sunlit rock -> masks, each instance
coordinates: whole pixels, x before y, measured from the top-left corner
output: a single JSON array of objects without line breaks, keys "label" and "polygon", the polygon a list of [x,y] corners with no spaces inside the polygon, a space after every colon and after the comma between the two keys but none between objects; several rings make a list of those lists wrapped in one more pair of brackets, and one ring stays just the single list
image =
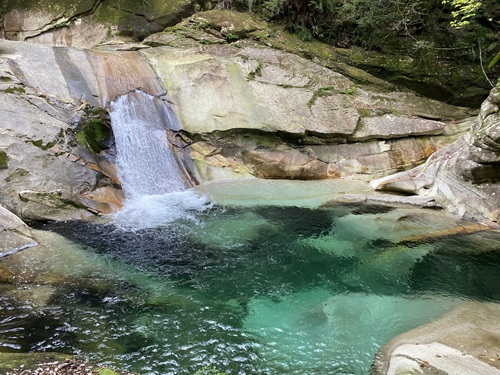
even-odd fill
[{"label": "sunlit rock", "polygon": [[[81,139],[77,125],[86,115],[87,108],[97,106],[99,102],[97,82],[84,50],[53,48],[36,44],[18,43],[0,40],[0,96],[0,153],[2,164],[0,171],[0,202],[10,210],[24,219],[41,220],[62,220],[90,217],[113,210],[100,196],[99,202],[93,201],[91,193],[94,189],[116,183],[116,173],[102,156],[93,154],[78,143]],[[44,199],[33,200],[33,194],[20,193],[24,191],[34,191],[47,197],[57,191],[64,192],[65,198],[57,203]],[[62,204],[63,200],[70,204]]]},{"label": "sunlit rock", "polygon": [[[9,211],[4,207],[0,205],[0,257],[6,256],[25,249],[37,246],[38,244],[34,238],[30,228],[18,217]],[[0,276],[0,280],[5,277]]]},{"label": "sunlit rock", "polygon": [[500,374],[500,364],[498,360],[500,327],[497,318],[500,310],[498,304],[482,302],[467,302],[443,317],[431,323],[422,326],[398,336],[393,339],[378,352],[371,371],[372,375],[398,374],[416,372],[426,374],[443,373],[484,375],[485,374]]},{"label": "sunlit rock", "polygon": [[498,115],[500,110],[497,103],[498,88],[494,88],[483,105],[480,113],[471,129],[465,136],[449,146],[437,152],[430,157],[425,164],[414,169],[372,181],[371,185],[375,190],[404,193],[417,197],[431,197],[439,204],[460,217],[481,221],[494,226],[498,226],[498,220],[500,201],[500,193],[498,185],[500,178],[500,166],[499,139],[500,119]]}]

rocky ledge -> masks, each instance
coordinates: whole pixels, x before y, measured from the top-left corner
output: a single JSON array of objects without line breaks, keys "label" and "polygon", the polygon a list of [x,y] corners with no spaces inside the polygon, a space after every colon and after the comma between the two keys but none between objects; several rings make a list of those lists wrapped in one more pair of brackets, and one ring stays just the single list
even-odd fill
[{"label": "rocky ledge", "polygon": [[500,329],[497,320],[500,309],[499,304],[479,302],[468,302],[440,319],[400,335],[393,339],[379,351],[372,366],[371,375],[436,374],[471,375],[500,374],[500,347],[499,343]]},{"label": "rocky ledge", "polygon": [[[500,216],[500,191],[498,183],[500,179],[500,88],[491,89],[490,95],[481,107],[481,110],[473,125],[466,135],[447,147],[435,153],[422,165],[410,170],[378,179],[371,182],[374,189],[384,192],[392,192],[406,195],[405,201],[419,200],[423,198],[435,201],[437,205],[444,207],[449,211],[463,218],[482,222],[498,228]],[[376,198],[384,200],[384,195]]]}]

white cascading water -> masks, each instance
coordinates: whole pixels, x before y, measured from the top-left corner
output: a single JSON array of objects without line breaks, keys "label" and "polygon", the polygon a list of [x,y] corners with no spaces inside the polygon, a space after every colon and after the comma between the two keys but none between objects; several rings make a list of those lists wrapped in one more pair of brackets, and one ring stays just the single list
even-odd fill
[{"label": "white cascading water", "polygon": [[111,110],[110,114],[117,150],[117,163],[121,184],[127,199],[133,199],[138,196],[163,194],[185,190],[185,186],[173,153],[168,144],[163,117],[155,102],[156,98],[141,91],[134,91],[126,95],[121,96],[111,103]]},{"label": "white cascading water", "polygon": [[110,103],[111,107],[110,116],[117,149],[117,163],[118,173],[126,199],[124,208],[115,215],[115,224],[119,227],[129,230],[135,230],[159,226],[167,224],[178,218],[190,218],[189,211],[202,209],[206,207],[206,199],[197,195],[193,190],[187,190],[178,165],[167,139],[165,125],[165,121],[170,120],[169,110],[162,101],[141,91],[137,90],[119,97]]}]

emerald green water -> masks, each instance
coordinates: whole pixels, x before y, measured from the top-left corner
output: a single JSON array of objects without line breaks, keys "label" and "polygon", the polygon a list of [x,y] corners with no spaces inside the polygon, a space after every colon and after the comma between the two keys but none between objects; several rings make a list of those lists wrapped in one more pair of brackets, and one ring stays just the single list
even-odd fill
[{"label": "emerald green water", "polygon": [[[47,224],[38,229],[62,234],[66,241],[48,235],[45,241],[49,251],[31,265],[41,275],[37,282],[23,287],[30,290],[31,300],[11,292],[0,296],[0,350],[13,352],[56,351],[81,355],[96,363],[144,374],[193,374],[213,367],[230,374],[367,374],[375,352],[394,336],[437,318],[467,300],[500,302],[500,234],[493,231],[416,240],[412,236],[443,230],[460,224],[434,211],[393,208],[385,206],[343,204],[324,208],[307,208],[267,206],[231,208],[213,206],[160,226],[137,230],[122,230],[112,224],[70,223]],[[40,296],[44,289],[48,290],[42,304]]]}]

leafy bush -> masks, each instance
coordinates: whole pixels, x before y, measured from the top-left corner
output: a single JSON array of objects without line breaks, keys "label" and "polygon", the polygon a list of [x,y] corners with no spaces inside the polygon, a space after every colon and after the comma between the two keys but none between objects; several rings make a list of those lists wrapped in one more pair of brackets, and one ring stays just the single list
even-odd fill
[{"label": "leafy bush", "polygon": [[431,0],[221,0],[220,4],[237,9],[250,9],[267,19],[282,22],[303,40],[318,39],[339,47],[360,46],[367,49],[404,53],[423,58],[465,59],[478,62],[482,57],[488,64],[500,51],[500,3],[496,0],[444,0],[439,1]]}]

